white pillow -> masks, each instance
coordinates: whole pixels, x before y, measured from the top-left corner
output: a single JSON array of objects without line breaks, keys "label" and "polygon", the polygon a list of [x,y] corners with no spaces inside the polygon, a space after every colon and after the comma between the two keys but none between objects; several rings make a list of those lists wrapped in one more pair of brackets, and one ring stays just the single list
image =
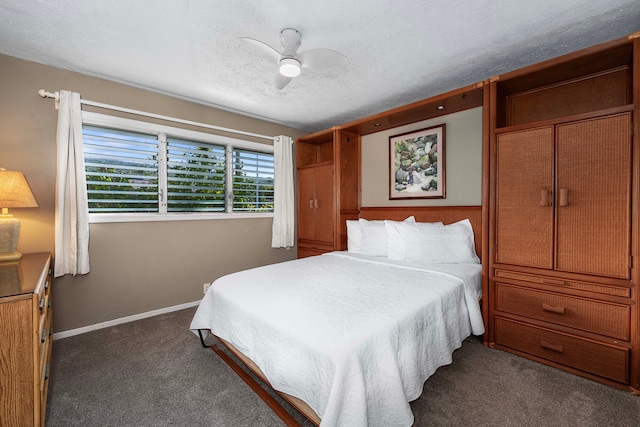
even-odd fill
[{"label": "white pillow", "polygon": [[442,263],[481,263],[475,252],[473,229],[469,220],[465,219],[458,222],[440,227],[431,225],[424,225],[427,223],[403,223],[402,230],[406,245],[406,261],[411,262],[418,262],[423,264]]},{"label": "white pillow", "polygon": [[364,255],[373,256],[379,256],[384,257],[387,253],[385,231],[384,220],[379,220],[371,221],[361,218],[359,222],[361,233],[361,248],[360,253]]},{"label": "white pillow", "polygon": [[[415,223],[415,219],[414,216],[410,216],[402,222],[399,221],[385,220],[385,234],[387,246],[387,257],[392,260],[405,260],[406,254],[406,245],[404,237],[402,233],[402,224],[408,222]],[[436,223],[442,226],[442,223]]]},{"label": "white pillow", "polygon": [[415,218],[412,215],[402,222],[389,220],[381,220],[371,221],[364,219],[359,219],[359,223],[361,230],[361,253],[364,255],[385,257],[388,256],[388,243],[386,231],[387,223],[391,223],[400,224],[404,222],[415,222]]},{"label": "white pillow", "polygon": [[361,228],[358,220],[346,220],[347,234],[347,248],[349,253],[360,253],[361,249]]}]

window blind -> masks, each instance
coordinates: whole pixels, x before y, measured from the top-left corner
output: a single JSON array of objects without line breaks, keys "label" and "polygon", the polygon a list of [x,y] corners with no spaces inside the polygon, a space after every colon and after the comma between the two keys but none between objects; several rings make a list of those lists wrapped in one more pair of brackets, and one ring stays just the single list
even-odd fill
[{"label": "window blind", "polygon": [[89,206],[90,212],[158,212],[158,163],[157,159],[158,147],[157,136],[140,133],[83,125],[84,154]]}]

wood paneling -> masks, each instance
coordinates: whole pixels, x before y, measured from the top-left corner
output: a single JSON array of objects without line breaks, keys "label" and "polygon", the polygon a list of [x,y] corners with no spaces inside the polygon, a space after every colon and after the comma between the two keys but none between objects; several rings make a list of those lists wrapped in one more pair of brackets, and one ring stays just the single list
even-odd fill
[{"label": "wood paneling", "polygon": [[330,244],[334,244],[334,213],[335,209],[334,198],[334,183],[333,164],[318,166],[314,168],[315,176],[314,180],[315,184],[314,211],[315,210],[314,222],[315,236],[313,240]]},{"label": "wood paneling", "polygon": [[[640,321],[637,259],[640,251],[639,210],[640,178],[639,136],[631,131],[634,121],[637,130],[640,95],[640,33],[498,76],[491,80],[489,174],[490,209],[489,258],[489,337],[488,344],[617,387],[640,394]],[[528,197],[529,187],[539,185],[541,175],[546,184]],[[544,218],[535,217],[544,204]]]},{"label": "wood paneling", "polygon": [[315,239],[315,211],[313,202],[315,198],[315,168],[309,167],[304,168],[299,168],[297,172],[298,192],[298,238],[311,240]]},{"label": "wood paneling", "polygon": [[623,340],[629,340],[630,333],[628,320],[631,308],[626,304],[617,304],[586,298],[581,298],[559,293],[539,290],[520,286],[498,283],[496,287],[495,304],[496,309],[505,312],[541,320]]},{"label": "wood paneling", "polygon": [[554,132],[553,126],[497,135],[497,145],[495,213],[498,226],[496,228],[496,262],[543,268],[553,268],[553,172]]},{"label": "wood paneling", "polygon": [[340,129],[359,135],[366,135],[446,115],[482,106],[483,102],[483,83],[481,82],[463,88],[390,110],[359,120],[342,125]]},{"label": "wood paneling", "polygon": [[567,334],[557,332],[550,329],[538,327],[500,317],[497,317],[495,324],[496,345],[511,348],[549,360],[559,363],[624,384],[628,384],[628,372],[627,367],[629,355],[629,350],[625,348],[583,339]]},{"label": "wood paneling", "polygon": [[510,126],[523,124],[593,111],[607,109],[627,105],[629,101],[629,67],[624,66],[612,71],[549,86],[517,94],[508,98],[508,111],[507,122]]},{"label": "wood paneling", "polygon": [[[631,148],[631,113],[557,126],[557,208],[556,269],[565,271],[628,279],[630,274],[629,255],[630,246]],[[563,192],[568,196],[564,204],[559,201]]]},{"label": "wood paneling", "polygon": [[47,252],[37,254],[25,254],[18,263],[0,263],[0,426],[44,426],[45,421],[49,366],[51,351],[52,331],[51,284],[52,276],[50,268],[51,258]]},{"label": "wood paneling", "polygon": [[[346,219],[356,217],[360,199],[360,136],[336,128],[316,133],[298,139],[297,169],[298,207],[298,257],[317,255],[329,251],[346,249]],[[316,156],[308,155],[312,151]]]}]

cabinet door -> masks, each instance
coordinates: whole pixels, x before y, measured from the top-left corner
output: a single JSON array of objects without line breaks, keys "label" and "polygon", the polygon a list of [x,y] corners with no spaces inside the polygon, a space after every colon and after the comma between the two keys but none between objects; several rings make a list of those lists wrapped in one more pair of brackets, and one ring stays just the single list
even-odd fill
[{"label": "cabinet door", "polygon": [[556,269],[565,271],[621,278],[629,278],[631,167],[631,117],[629,113],[557,126],[557,214]]},{"label": "cabinet door", "polygon": [[298,172],[298,239],[315,240],[314,206],[313,204],[315,196],[314,189],[315,183],[314,172],[314,168],[300,168]]},{"label": "cabinet door", "polygon": [[333,243],[334,237],[334,193],[333,164],[319,166],[314,168],[315,172],[315,199],[314,203],[315,211],[315,240],[327,243]]},{"label": "cabinet door", "polygon": [[553,269],[553,163],[554,135],[553,126],[529,130],[498,134],[497,141],[496,242],[496,262],[550,269]]}]

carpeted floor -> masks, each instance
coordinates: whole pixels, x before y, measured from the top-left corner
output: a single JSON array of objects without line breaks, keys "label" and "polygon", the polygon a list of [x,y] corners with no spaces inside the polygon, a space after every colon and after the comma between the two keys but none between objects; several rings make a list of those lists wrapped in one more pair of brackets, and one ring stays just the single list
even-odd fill
[{"label": "carpeted floor", "polygon": [[[195,307],[72,337],[54,341],[46,427],[139,426],[282,426],[282,422],[212,351],[201,346],[198,338],[188,330]],[[640,426],[640,397],[503,352],[486,348],[476,338],[469,338],[454,354],[453,364],[441,368],[426,382],[422,396],[411,404],[417,426]],[[284,403],[304,426],[311,426]]]}]

